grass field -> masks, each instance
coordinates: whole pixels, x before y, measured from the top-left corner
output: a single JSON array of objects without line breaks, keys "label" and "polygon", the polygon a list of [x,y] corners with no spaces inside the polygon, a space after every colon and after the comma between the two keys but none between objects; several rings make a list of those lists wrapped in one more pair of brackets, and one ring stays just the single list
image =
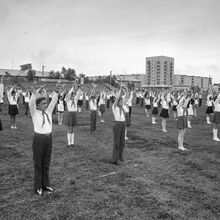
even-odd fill
[{"label": "grass field", "polygon": [[[113,125],[113,113],[108,109],[105,115],[106,123],[98,123],[96,133],[89,135],[89,111],[84,110],[78,114],[78,125],[75,132],[76,148],[67,148],[65,127],[54,124],[53,129],[53,149],[50,173],[51,184],[55,191],[52,195],[45,194],[41,198],[33,195],[33,174],[32,145],[33,126],[30,117],[23,116],[23,108],[17,119],[18,130],[10,130],[9,119],[5,105],[1,116],[3,123],[4,129],[0,134],[0,179],[1,183],[0,194],[0,219],[75,219],[79,220],[108,219],[220,219],[220,144],[212,141],[212,125],[205,125],[205,106],[199,110],[199,116],[193,119],[192,129],[186,131],[185,146],[191,151],[187,152],[181,152],[177,150],[177,138],[176,121],[169,119],[167,128],[169,133],[161,133],[161,119],[157,120],[158,124],[153,126],[145,116],[144,109],[139,106],[134,106],[132,116],[133,124],[128,130],[129,140],[126,144],[124,155],[126,160],[124,165],[116,166],[110,164],[113,141],[112,129]],[[76,177],[76,184],[72,185],[70,181]]]}]

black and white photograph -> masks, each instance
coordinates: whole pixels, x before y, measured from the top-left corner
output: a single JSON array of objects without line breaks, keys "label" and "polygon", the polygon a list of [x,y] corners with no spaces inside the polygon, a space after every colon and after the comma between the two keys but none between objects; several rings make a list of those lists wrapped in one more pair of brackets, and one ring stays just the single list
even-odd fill
[{"label": "black and white photograph", "polygon": [[220,0],[43,0],[0,0],[0,168],[0,220],[171,220],[188,219],[220,220]]}]

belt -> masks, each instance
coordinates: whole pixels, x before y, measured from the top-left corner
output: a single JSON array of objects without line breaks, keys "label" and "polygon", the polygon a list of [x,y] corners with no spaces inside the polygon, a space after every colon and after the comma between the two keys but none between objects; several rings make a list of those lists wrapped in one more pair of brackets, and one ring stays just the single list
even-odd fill
[{"label": "belt", "polygon": [[35,135],[41,135],[45,136],[49,136],[53,133],[36,133],[35,131]]}]

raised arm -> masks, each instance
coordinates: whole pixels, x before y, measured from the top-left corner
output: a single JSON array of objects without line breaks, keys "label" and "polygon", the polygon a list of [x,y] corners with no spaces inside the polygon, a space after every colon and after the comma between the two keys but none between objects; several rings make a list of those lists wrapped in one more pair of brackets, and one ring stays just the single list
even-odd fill
[{"label": "raised arm", "polygon": [[47,111],[50,113],[52,113],[56,104],[58,100],[58,92],[54,92],[52,96],[52,99],[49,105],[48,106]]},{"label": "raised arm", "polygon": [[36,110],[36,101],[37,97],[36,92],[37,94],[36,90],[33,90],[33,92],[29,101],[29,105],[31,117],[32,116],[35,114]]},{"label": "raised arm", "polygon": [[129,88],[125,87],[125,96],[123,100],[123,105],[124,105],[128,102],[129,96],[128,89]]},{"label": "raised arm", "polygon": [[116,92],[115,101],[113,105],[114,109],[116,107],[121,96],[122,92],[122,88],[120,88],[120,90],[118,92],[117,94]]}]

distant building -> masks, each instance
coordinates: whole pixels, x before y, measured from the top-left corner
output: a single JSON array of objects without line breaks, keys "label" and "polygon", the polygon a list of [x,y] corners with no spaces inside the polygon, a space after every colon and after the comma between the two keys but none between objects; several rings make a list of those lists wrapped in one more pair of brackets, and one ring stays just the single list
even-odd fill
[{"label": "distant building", "polygon": [[[0,76],[15,77],[25,77],[27,76],[27,72],[30,70],[21,70],[5,69],[0,69]],[[49,72],[45,72],[45,70],[42,74],[42,71],[39,71],[35,70],[35,77],[38,78],[45,78],[49,77]]]},{"label": "distant building", "polygon": [[146,57],[146,74],[143,75],[141,81],[142,87],[154,87],[154,88],[158,87],[162,87],[166,88],[167,87],[171,87],[173,83],[174,65],[174,58],[163,56],[155,56],[153,57]]},{"label": "distant building", "polygon": [[187,88],[197,87],[201,88],[203,91],[207,91],[210,87],[212,84],[212,78],[208,77],[195,76],[183,75],[176,74],[174,75],[173,76],[173,87],[189,87]]},{"label": "distant building", "polygon": [[213,91],[218,93],[219,91],[220,93],[220,83],[216,83],[212,85],[212,89]]},{"label": "distant building", "polygon": [[141,79],[143,74],[133,74],[129,75],[116,75],[116,80],[118,84],[123,83],[123,84],[132,83],[137,87],[140,87],[141,85]]}]

